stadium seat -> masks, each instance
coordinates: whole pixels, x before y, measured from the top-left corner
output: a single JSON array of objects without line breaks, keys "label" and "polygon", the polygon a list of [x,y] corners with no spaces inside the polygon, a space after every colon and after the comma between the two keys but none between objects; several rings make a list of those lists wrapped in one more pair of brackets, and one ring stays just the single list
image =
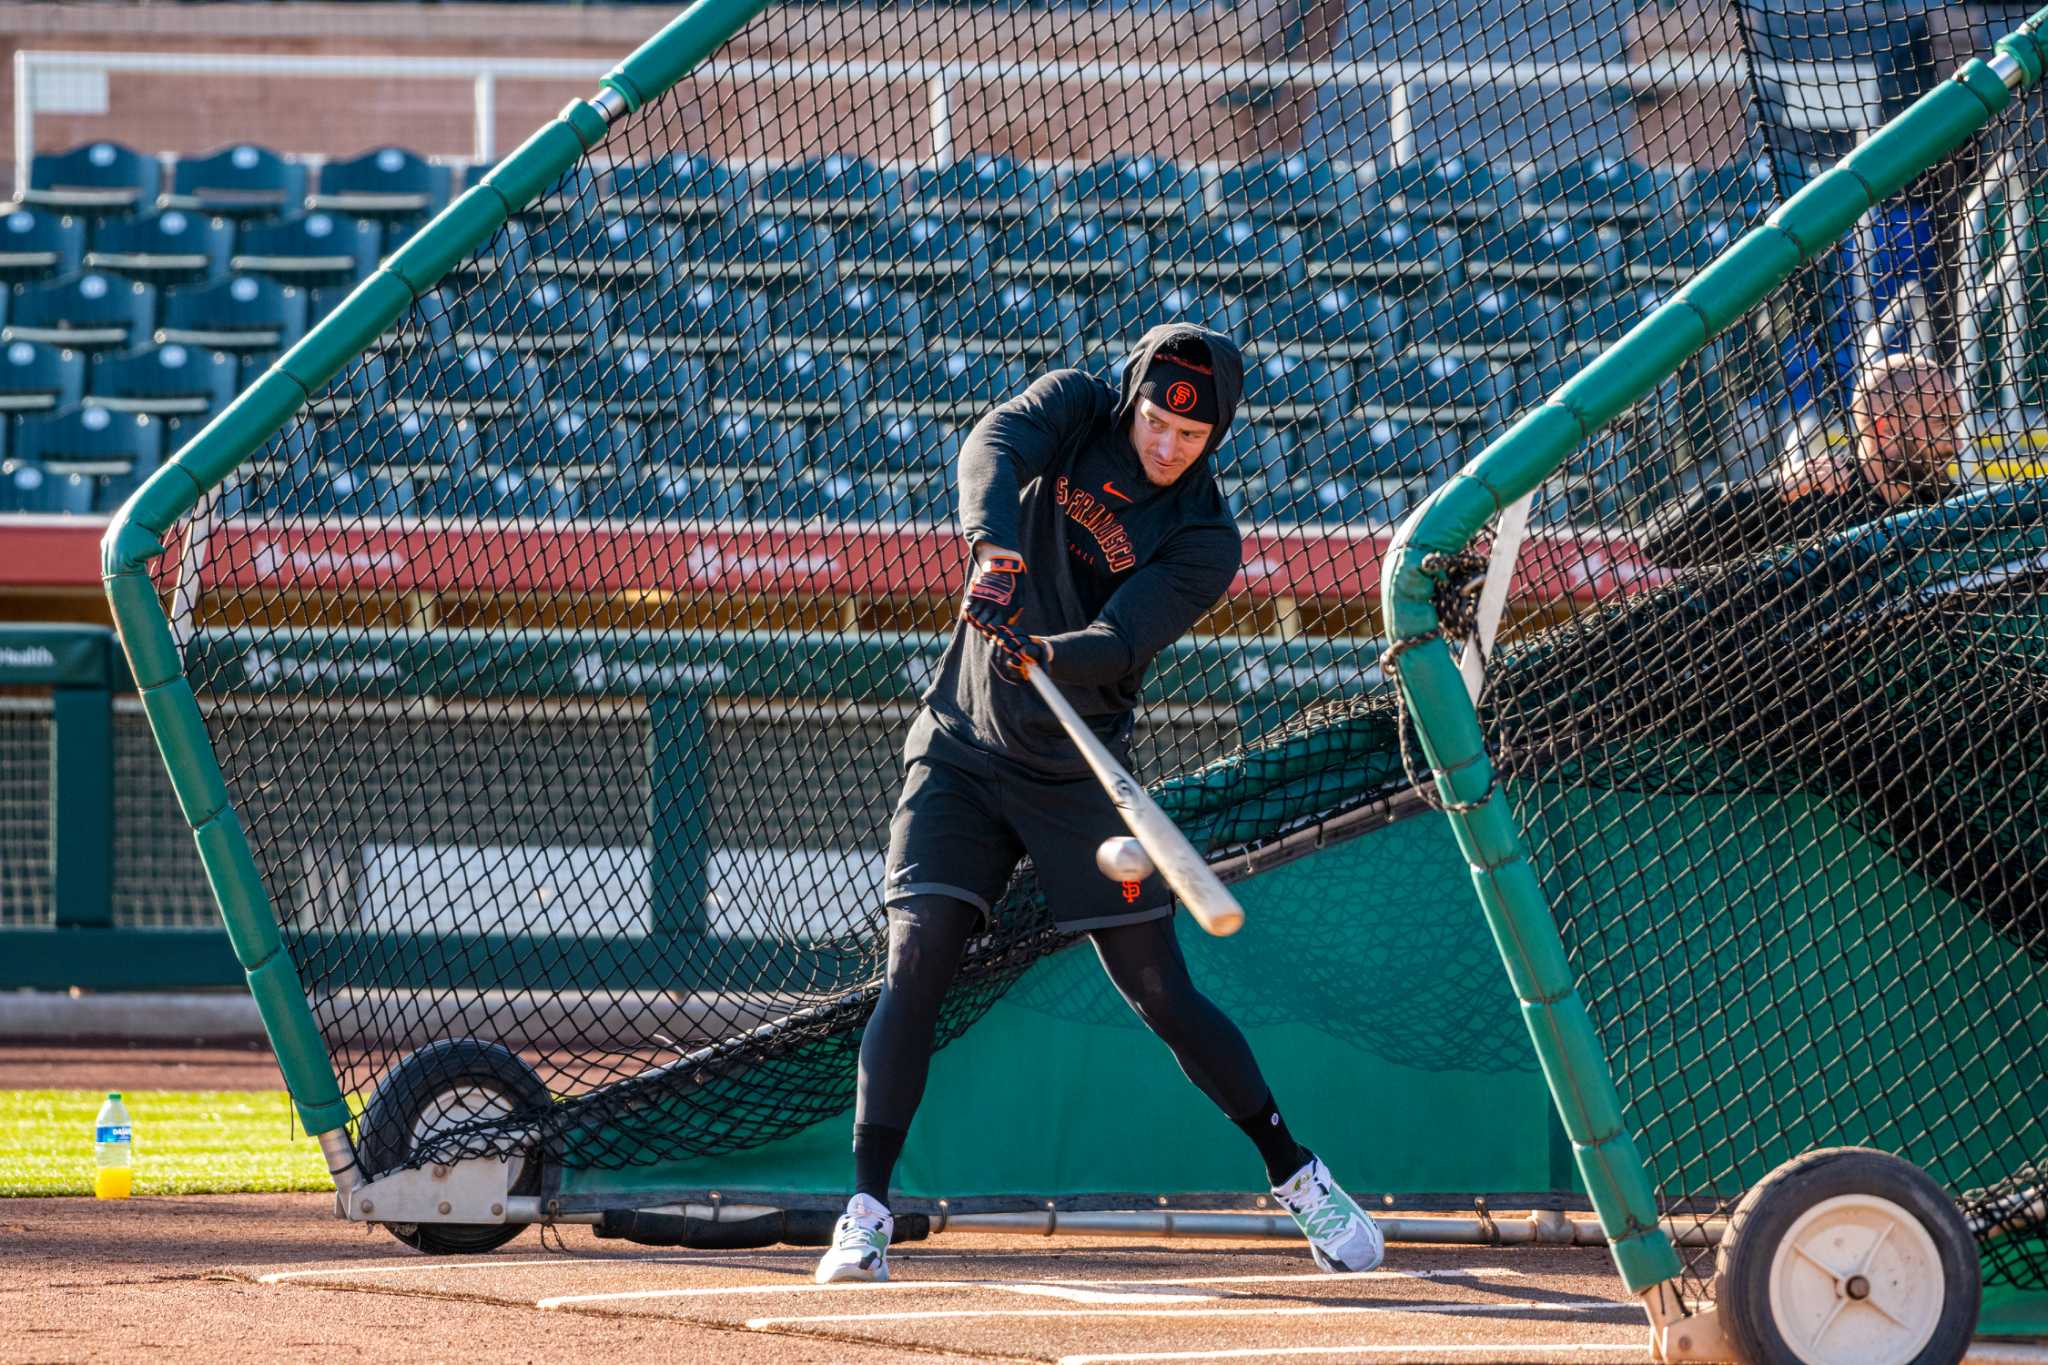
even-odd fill
[{"label": "stadium seat", "polygon": [[1039,225],[1019,224],[1003,229],[991,246],[991,265],[999,273],[1031,277],[1133,277],[1150,257],[1148,239],[1143,231],[1085,216],[1070,216]]},{"label": "stadium seat", "polygon": [[1523,219],[1477,235],[1477,241],[1467,255],[1466,265],[1470,274],[1537,282],[1585,285],[1617,279],[1623,272],[1619,236],[1613,229],[1588,222],[1565,219]]},{"label": "stadium seat", "polygon": [[916,173],[911,198],[920,209],[953,217],[983,218],[998,217],[1020,217],[1040,211],[1053,199],[1054,187],[1052,176],[999,155],[973,154],[939,168],[927,168]]},{"label": "stadium seat", "polygon": [[353,283],[367,276],[378,263],[381,237],[378,225],[374,221],[315,211],[275,221],[245,223],[240,229],[228,265],[235,272],[258,272],[304,284]]},{"label": "stadium seat", "polygon": [[624,212],[673,216],[726,215],[748,195],[749,178],[744,168],[721,163],[699,154],[676,154],[652,163],[627,163],[614,167],[599,187],[599,198]]},{"label": "stadium seat", "polygon": [[286,160],[273,150],[247,143],[227,147],[204,157],[179,159],[173,166],[171,191],[162,198],[163,206],[233,217],[256,217],[295,212],[303,207],[307,186],[306,166]]},{"label": "stadium seat", "polygon": [[415,217],[435,214],[449,202],[450,178],[448,168],[431,164],[407,149],[385,146],[346,160],[327,161],[319,171],[316,191],[307,201],[308,207],[329,212],[374,217]]},{"label": "stadium seat", "polygon": [[388,381],[393,410],[424,415],[485,418],[504,414],[522,406],[536,406],[546,390],[540,367],[519,352],[482,347],[419,347],[406,352],[392,367]]},{"label": "stadium seat", "polygon": [[492,473],[460,474],[436,480],[418,491],[418,508],[423,514],[449,520],[511,520],[531,522],[558,521],[573,517],[577,510],[573,483],[560,477],[512,469],[500,469]]},{"label": "stadium seat", "polygon": [[691,351],[722,351],[763,344],[771,325],[771,311],[766,292],[723,280],[687,281],[664,277],[617,295],[609,313],[610,335],[616,345],[650,345],[683,344]]},{"label": "stadium seat", "polygon": [[35,463],[65,491],[50,493],[65,503],[50,510],[111,510],[160,464],[164,445],[163,421],[143,413],[117,413],[97,404],[88,403],[52,414],[21,417],[13,444],[14,458]]},{"label": "stadium seat", "polygon": [[1371,357],[1390,358],[1403,339],[1407,310],[1400,297],[1379,293],[1348,281],[1327,281],[1318,284],[1267,294],[1255,308],[1246,335],[1257,340],[1258,346],[1340,358]]},{"label": "stadium seat", "polygon": [[1732,164],[1696,172],[1687,189],[1686,200],[1693,214],[1714,218],[1730,219],[1740,226],[1759,220],[1777,199],[1776,186],[1768,163],[1760,160],[1746,164]]},{"label": "stadium seat", "polygon": [[162,167],[154,156],[146,156],[118,143],[102,141],[82,145],[62,154],[35,154],[30,164],[30,188],[22,197],[24,203],[90,216],[128,212],[155,202],[162,185]]},{"label": "stadium seat", "polygon": [[778,309],[773,333],[781,345],[860,353],[901,348],[921,335],[922,320],[917,295],[873,280],[853,279],[823,289],[812,298],[792,293]]},{"label": "stadium seat", "polygon": [[33,459],[9,458],[0,461],[0,512],[82,515],[92,514],[99,494],[99,478],[74,466],[61,464],[54,470]]},{"label": "stadium seat", "polygon": [[703,362],[682,351],[640,345],[559,355],[545,371],[543,389],[553,400],[611,413],[693,414],[701,410],[710,392]]},{"label": "stadium seat", "polygon": [[628,474],[587,479],[582,486],[582,514],[588,518],[612,521],[657,521],[667,526],[688,520],[729,522],[745,515],[745,489],[728,474],[685,468],[666,468],[647,476]]},{"label": "stadium seat", "polygon": [[815,474],[797,474],[786,478],[765,480],[756,485],[749,509],[755,519],[774,521],[843,523],[857,519],[861,509],[861,485],[849,475],[827,472]]},{"label": "stadium seat", "polygon": [[898,189],[899,174],[860,157],[834,153],[770,169],[754,185],[755,202],[770,210],[814,217],[842,217],[878,212]]},{"label": "stadium seat", "polygon": [[1223,296],[1207,286],[1187,282],[1137,285],[1113,285],[1106,295],[1094,297],[1085,320],[1087,335],[1098,344],[1123,348],[1134,344],[1148,329],[1166,322],[1180,321],[1200,324],[1233,336],[1242,336],[1249,311],[1241,296]]},{"label": "stadium seat", "polygon": [[122,354],[102,353],[92,359],[86,388],[89,401],[118,413],[148,413],[162,416],[213,413],[225,408],[238,390],[236,361],[225,353],[166,342]]},{"label": "stadium seat", "polygon": [[643,462],[644,446],[638,425],[596,413],[571,408],[495,421],[483,429],[486,462],[493,467],[538,471],[568,472],[581,477],[637,469]]},{"label": "stadium seat", "polygon": [[1112,157],[1077,170],[1062,189],[1062,200],[1088,214],[1133,218],[1181,218],[1200,206],[1200,173],[1148,155],[1125,155]]},{"label": "stadium seat", "polygon": [[1264,219],[1298,220],[1333,215],[1357,209],[1362,194],[1358,181],[1352,171],[1339,169],[1326,160],[1298,153],[1227,168],[1221,174],[1217,188],[1221,211],[1234,215],[1252,214]]},{"label": "stadium seat", "polygon": [[1674,177],[1628,159],[1600,155],[1564,165],[1548,172],[1529,174],[1521,186],[1525,200],[1545,212],[1556,213],[1560,207],[1566,216],[1601,222],[1651,217],[1670,207],[1676,196]]},{"label": "stadium seat", "polygon": [[226,220],[176,209],[167,209],[135,217],[102,220],[96,227],[83,262],[88,269],[114,271],[152,279],[160,283],[200,279],[220,273],[226,266],[234,231]]},{"label": "stadium seat", "polygon": [[526,239],[525,248],[539,269],[565,275],[611,279],[622,277],[650,278],[664,271],[680,252],[685,229],[660,219],[629,215],[606,217],[573,217],[557,214],[536,225]]},{"label": "stadium seat", "polygon": [[309,478],[280,491],[276,509],[285,515],[305,516],[325,521],[380,521],[414,515],[418,501],[413,480],[403,475],[356,467],[324,468]]},{"label": "stadium seat", "polygon": [[938,477],[922,480],[909,489],[912,519],[922,523],[957,528],[959,520],[957,491],[951,478]]},{"label": "stadium seat", "polygon": [[750,280],[771,276],[821,276],[832,261],[832,239],[802,219],[747,211],[729,214],[701,224],[686,236],[680,269],[695,278],[745,277]]},{"label": "stadium seat", "polygon": [[[378,470],[424,482],[452,474],[473,472],[485,463],[485,443],[478,425],[456,417],[352,411],[316,428],[309,424],[304,438],[316,461],[330,467]],[[285,458],[298,458],[297,449],[287,449]]]},{"label": "stadium seat", "polygon": [[1459,265],[1463,246],[1456,230],[1394,212],[1375,210],[1360,216],[1343,215],[1314,220],[1303,227],[1304,270],[1309,277],[1393,279],[1408,282],[1442,275]]},{"label": "stadium seat", "polygon": [[842,225],[833,234],[834,254],[842,274],[899,277],[930,281],[947,275],[981,268],[986,263],[985,250],[978,233],[959,220],[923,215],[904,220],[885,218],[870,222]]},{"label": "stadium seat", "polygon": [[960,350],[934,350],[900,358],[882,367],[876,375],[874,402],[877,411],[889,415],[914,414],[964,419],[978,414],[1022,390],[1030,378],[1024,365],[998,355]]},{"label": "stadium seat", "polygon": [[702,467],[761,472],[798,467],[809,462],[809,445],[802,424],[774,421],[737,410],[718,413],[699,429],[666,423],[643,431],[645,463],[653,470],[685,470]]},{"label": "stadium seat", "polygon": [[1412,422],[1452,423],[1483,420],[1508,393],[1503,391],[1512,374],[1479,360],[1462,360],[1445,354],[1376,367],[1360,374],[1359,409],[1366,417]]},{"label": "stadium seat", "polygon": [[764,354],[735,356],[723,366],[713,385],[713,409],[718,412],[741,412],[773,418],[836,417],[850,404],[859,401],[866,387],[866,370],[849,357],[836,357],[827,352],[803,348],[792,348]]},{"label": "stadium seat", "polygon": [[1292,421],[1312,417],[1334,421],[1348,399],[1352,368],[1346,362],[1274,352],[1247,364],[1241,419],[1257,422]]},{"label": "stadium seat", "polygon": [[1356,483],[1347,479],[1315,479],[1299,477],[1278,485],[1268,485],[1265,491],[1249,500],[1245,516],[1255,524],[1345,526],[1366,521],[1367,500]]},{"label": "stadium seat", "polygon": [[1552,339],[1567,311],[1562,301],[1508,284],[1496,285],[1479,284],[1452,292],[1413,326],[1411,342],[1416,350],[1426,355],[1483,356],[1511,359],[1527,355]]},{"label": "stadium seat", "polygon": [[1625,236],[1623,247],[1626,273],[1631,280],[1681,282],[1699,272],[1732,243],[1735,234],[1726,220],[1696,217],[1674,220],[1668,215],[1654,218]]},{"label": "stadium seat", "polygon": [[523,293],[488,292],[480,299],[460,294],[450,301],[451,319],[458,344],[537,351],[565,350],[593,344],[604,334],[603,295],[558,279],[544,278]]},{"label": "stadium seat", "polygon": [[828,430],[820,445],[827,458],[840,465],[866,471],[896,472],[948,469],[957,453],[958,437],[937,419],[913,414],[850,417]]},{"label": "stadium seat", "polygon": [[855,520],[879,523],[905,523],[915,519],[917,506],[915,491],[911,484],[902,480],[886,478],[871,478],[858,481],[853,498],[854,506],[853,515]]},{"label": "stadium seat", "polygon": [[49,411],[76,405],[83,395],[86,370],[86,359],[78,352],[29,341],[12,341],[0,346],[0,413]]},{"label": "stadium seat", "polygon": [[208,283],[167,290],[162,297],[158,337],[164,341],[236,351],[286,348],[295,343],[307,328],[307,293],[259,274],[228,276]]},{"label": "stadium seat", "polygon": [[117,275],[83,271],[17,287],[9,312],[6,337],[87,349],[131,346],[148,338],[156,316],[157,296],[153,286]]},{"label": "stadium seat", "polygon": [[1223,445],[1214,455],[1215,468],[1221,477],[1241,481],[1265,479],[1284,481],[1296,472],[1293,465],[1298,449],[1288,426],[1258,426],[1235,422],[1227,434]]},{"label": "stadium seat", "polygon": [[85,226],[81,219],[55,209],[17,207],[0,216],[0,284],[47,279],[78,268],[84,252]]},{"label": "stadium seat", "polygon": [[1299,235],[1289,232],[1284,235],[1278,223],[1245,217],[1202,216],[1177,223],[1156,225],[1151,232],[1152,264],[1155,273],[1166,276],[1203,278],[1247,286],[1269,281],[1299,278],[1301,254]]},{"label": "stadium seat", "polygon": [[1013,279],[991,290],[971,289],[943,298],[928,334],[943,344],[967,343],[1013,355],[1069,355],[1078,344],[1082,333],[1082,306],[1076,296],[1053,287]]},{"label": "stadium seat", "polygon": [[1364,193],[1367,206],[1417,221],[1477,220],[1495,212],[1499,205],[1498,176],[1487,162],[1462,156],[1438,158],[1427,156],[1401,162],[1381,161]]}]

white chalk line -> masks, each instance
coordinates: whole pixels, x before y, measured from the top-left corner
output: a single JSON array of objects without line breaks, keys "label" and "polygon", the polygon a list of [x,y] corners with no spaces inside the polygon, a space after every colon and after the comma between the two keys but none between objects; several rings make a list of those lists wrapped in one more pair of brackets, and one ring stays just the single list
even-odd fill
[{"label": "white chalk line", "polygon": [[1032,1279],[1028,1281],[970,1280],[894,1280],[880,1283],[820,1285],[809,1281],[730,1286],[689,1286],[593,1294],[553,1296],[536,1301],[536,1307],[546,1309],[582,1303],[716,1296],[807,1294],[846,1294],[896,1291],[1005,1288],[1015,1284],[1093,1289],[1105,1286],[1181,1286],[1286,1283],[1338,1283],[1366,1280],[1420,1280],[1520,1278],[1523,1272],[1505,1267],[1408,1271],[1380,1270],[1361,1272],[1201,1276],[1162,1278],[1106,1277]]},{"label": "white chalk line", "polygon": [[[702,1268],[731,1267],[738,1261],[781,1250],[800,1254],[793,1257],[778,1256],[774,1259],[799,1259],[807,1268],[816,1253],[800,1248],[779,1249],[765,1248],[752,1253],[726,1252],[674,1255],[565,1255],[533,1260],[494,1260],[486,1256],[462,1262],[407,1262],[371,1265],[357,1265],[270,1272],[257,1276],[256,1283],[274,1284],[300,1278],[544,1267],[600,1267],[616,1265],[682,1265]],[[923,1253],[916,1258],[919,1262],[950,1259],[967,1259],[976,1253]]]},{"label": "white chalk line", "polygon": [[1641,1313],[1637,1305],[1609,1301],[1587,1300],[1562,1303],[1540,1302],[1512,1302],[1477,1304],[1454,1302],[1419,1302],[1403,1305],[1330,1305],[1228,1308],[1144,1309],[1137,1308],[1075,1309],[992,1309],[924,1310],[889,1313],[843,1314],[748,1319],[745,1326],[757,1330],[788,1326],[919,1321],[979,1318],[1220,1318],[1364,1315],[1573,1314],[1604,1312]]},{"label": "white chalk line", "polygon": [[1337,1346],[1251,1347],[1189,1351],[1105,1354],[1075,1354],[1061,1357],[1056,1365],[1121,1365],[1125,1363],[1244,1359],[1289,1356],[1301,1357],[1339,1355],[1344,1356],[1483,1355],[1490,1360],[1506,1354],[1579,1355],[1592,1352],[1633,1354],[1649,1361],[1649,1352],[1640,1344],[1584,1343],[1426,1344],[1394,1344],[1378,1343]]}]

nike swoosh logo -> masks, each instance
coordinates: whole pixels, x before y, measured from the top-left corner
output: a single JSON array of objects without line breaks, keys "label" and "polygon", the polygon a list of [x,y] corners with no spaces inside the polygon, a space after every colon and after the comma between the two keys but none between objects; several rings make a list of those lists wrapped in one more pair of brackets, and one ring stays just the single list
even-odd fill
[{"label": "nike swoosh logo", "polygon": [[1105,481],[1102,489],[1105,493],[1120,499],[1128,503],[1134,500],[1129,496],[1115,488],[1112,481]]}]

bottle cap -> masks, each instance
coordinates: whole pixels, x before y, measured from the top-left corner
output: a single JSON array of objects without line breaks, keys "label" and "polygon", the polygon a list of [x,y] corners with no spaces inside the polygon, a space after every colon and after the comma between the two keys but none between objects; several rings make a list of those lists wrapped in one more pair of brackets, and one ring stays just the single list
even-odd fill
[{"label": "bottle cap", "polygon": [[112,1101],[118,1101],[122,1100],[122,1092],[108,1092],[107,1098]]}]

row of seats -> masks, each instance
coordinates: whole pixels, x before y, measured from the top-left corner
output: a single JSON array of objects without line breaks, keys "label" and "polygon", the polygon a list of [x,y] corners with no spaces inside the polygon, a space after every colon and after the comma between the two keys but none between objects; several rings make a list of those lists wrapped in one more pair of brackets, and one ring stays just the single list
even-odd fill
[{"label": "row of seats", "polygon": [[[1065,206],[1116,219],[1185,218],[1218,207],[1298,220],[1386,207],[1431,216],[1477,218],[1532,204],[1546,214],[1610,221],[1653,216],[1683,204],[1745,219],[1774,196],[1767,168],[1735,165],[1679,172],[1604,155],[1556,166],[1501,166],[1455,156],[1346,165],[1295,153],[1219,168],[1130,153],[1070,168],[1050,168],[979,153],[940,167],[900,169],[846,154],[826,154],[780,166],[756,167],[681,152],[651,163],[585,164],[553,188],[546,202],[556,207],[688,216],[746,206],[830,219],[925,208],[972,216],[1013,217]],[[29,201],[91,214],[132,212],[158,205],[228,216],[272,216],[306,208],[415,219],[445,205],[454,191],[480,182],[489,167],[437,165],[406,149],[389,146],[316,166],[256,144],[241,144],[169,163],[113,142],[97,142],[31,159]]]}]

